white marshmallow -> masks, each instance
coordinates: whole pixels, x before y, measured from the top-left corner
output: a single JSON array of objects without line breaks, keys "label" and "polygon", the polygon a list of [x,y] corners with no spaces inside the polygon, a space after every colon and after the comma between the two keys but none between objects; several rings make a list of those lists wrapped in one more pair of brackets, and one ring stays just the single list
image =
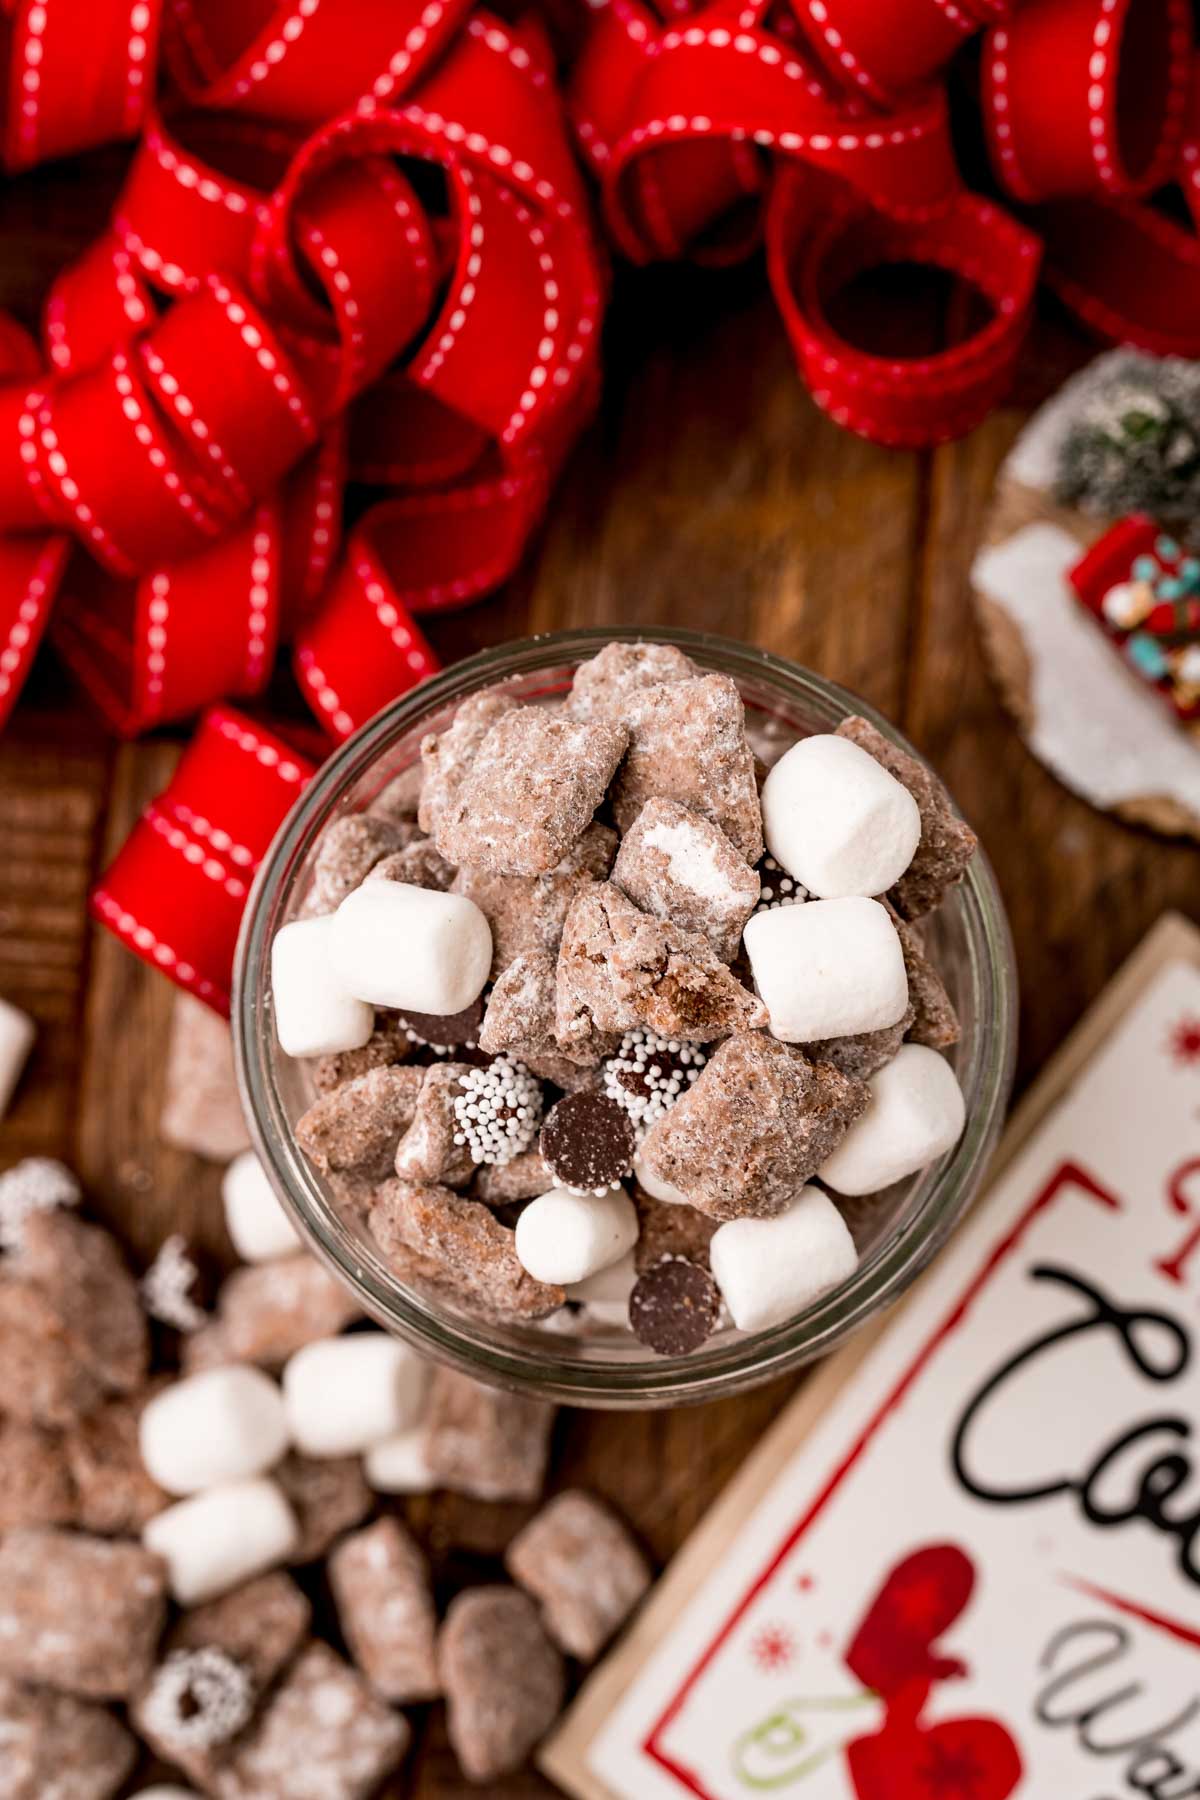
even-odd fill
[{"label": "white marshmallow", "polygon": [[607,1326],[628,1326],[630,1297],[638,1278],[632,1249],[619,1259],[581,1281],[567,1285],[566,1292],[568,1300],[583,1303],[591,1323]]},{"label": "white marshmallow", "polygon": [[853,1273],[859,1259],[850,1232],[836,1207],[821,1190],[807,1185],[776,1217],[735,1219],[720,1226],[710,1240],[710,1269],[738,1330],[759,1331],[789,1320]]},{"label": "white marshmallow", "polygon": [[199,1372],[171,1384],[147,1402],[139,1420],[139,1445],[143,1463],[153,1480],[170,1494],[182,1496],[264,1473],[280,1460],[290,1440],[280,1386],[259,1369],[235,1363]]},{"label": "white marshmallow", "polygon": [[479,996],[488,978],[493,954],[490,925],[480,908],[467,897],[388,880],[368,881],[344,899],[334,916],[330,951],[340,980],[350,992],[373,1005],[447,1016],[465,1009]]},{"label": "white marshmallow", "polygon": [[426,1460],[426,1433],[422,1424],[399,1433],[368,1449],[364,1458],[364,1473],[369,1486],[378,1493],[415,1494],[433,1491],[438,1483]]},{"label": "white marshmallow", "polygon": [[838,1192],[852,1197],[874,1193],[926,1166],[952,1148],[961,1136],[965,1120],[965,1101],[953,1068],[938,1052],[921,1045],[905,1044],[893,1059],[870,1078],[871,1103],[818,1172],[821,1179]]},{"label": "white marshmallow", "polygon": [[666,1204],[691,1204],[687,1196],[677,1187],[655,1175],[644,1163],[640,1157],[636,1157],[633,1166],[634,1176],[640,1188],[652,1198]]},{"label": "white marshmallow", "polygon": [[530,1202],[517,1219],[514,1244],[519,1261],[534,1278],[546,1283],[566,1285],[581,1282],[620,1259],[635,1244],[639,1232],[636,1210],[623,1189],[598,1194],[579,1194],[557,1187]]},{"label": "white marshmallow", "polygon": [[908,985],[901,942],[885,907],[870,898],[846,898],[768,910],[749,919],[743,938],[758,991],[769,1011],[771,1034],[786,1042],[803,1043],[877,1030],[898,1023],[908,1006]]},{"label": "white marshmallow", "polygon": [[213,1599],[291,1558],[299,1543],[299,1526],[281,1490],[275,1482],[263,1477],[225,1484],[180,1501],[152,1518],[142,1530],[144,1547],[166,1560],[170,1592],[181,1606],[190,1606]]},{"label": "white marshmallow", "polygon": [[314,1057],[360,1048],[368,1041],[374,1028],[374,1011],[362,998],[353,996],[335,972],[330,957],[334,915],[289,922],[276,935],[272,944],[272,993],[276,1033],[283,1052],[292,1057]]},{"label": "white marshmallow", "polygon": [[302,1246],[302,1241],[277,1196],[255,1151],[247,1150],[234,1159],[225,1170],[221,1186],[226,1225],[238,1256],[245,1262],[260,1263],[291,1254]]},{"label": "white marshmallow", "polygon": [[158,1784],[138,1791],[136,1795],[132,1796],[132,1800],[200,1800],[200,1796],[193,1790],[185,1789],[179,1786]]},{"label": "white marshmallow", "polygon": [[412,1349],[383,1332],[370,1331],[314,1341],[294,1354],[283,1371],[284,1402],[293,1441],[304,1454],[318,1458],[357,1455],[413,1426],[422,1415],[429,1369]]},{"label": "white marshmallow", "polygon": [[36,1031],[31,1018],[9,1002],[0,999],[0,1118],[6,1111],[34,1042]]},{"label": "white marshmallow", "polygon": [[822,733],[797,742],[769,771],[761,795],[765,842],[773,858],[817,898],[872,897],[886,892],[908,868],[921,837],[920,813],[912,794],[866,751],[849,739]]}]

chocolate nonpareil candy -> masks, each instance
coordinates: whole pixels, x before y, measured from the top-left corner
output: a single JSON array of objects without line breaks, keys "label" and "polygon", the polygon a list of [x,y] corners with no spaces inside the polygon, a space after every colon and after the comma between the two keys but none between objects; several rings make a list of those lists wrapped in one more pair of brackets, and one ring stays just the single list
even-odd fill
[{"label": "chocolate nonpareil candy", "polygon": [[824,1063],[813,1063],[799,1051],[758,1033],[739,1033],[715,1050],[697,1081],[649,1133],[641,1149],[641,1161],[656,1178],[683,1192],[694,1207],[719,1219],[777,1214],[818,1169],[869,1104],[866,1085]]},{"label": "chocolate nonpareil candy", "polygon": [[452,1601],[439,1640],[439,1665],[447,1702],[449,1737],[467,1779],[480,1783],[492,1781],[518,1768],[549,1728],[561,1709],[566,1684],[562,1657],[547,1636],[532,1599],[513,1587],[467,1589]]},{"label": "chocolate nonpareil candy", "polygon": [[566,1653],[586,1662],[593,1660],[628,1617],[648,1589],[652,1578],[649,1564],[623,1524],[605,1504],[581,1490],[569,1490],[555,1496],[514,1538],[504,1558],[511,1577],[539,1603],[544,1623],[551,1637]]},{"label": "chocolate nonpareil candy", "polygon": [[19,1528],[0,1539],[0,1674],[37,1682],[90,1699],[121,1699],[136,1692],[152,1666],[166,1611],[166,1571],[159,1557],[133,1543],[117,1542],[52,1528]]}]

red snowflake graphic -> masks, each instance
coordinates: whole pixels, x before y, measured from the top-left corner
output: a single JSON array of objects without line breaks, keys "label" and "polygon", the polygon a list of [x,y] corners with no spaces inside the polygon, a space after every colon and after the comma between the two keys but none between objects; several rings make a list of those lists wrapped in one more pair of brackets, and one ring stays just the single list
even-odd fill
[{"label": "red snowflake graphic", "polygon": [[1200,1017],[1185,1015],[1171,1028],[1166,1051],[1178,1068],[1185,1069],[1200,1065]]},{"label": "red snowflake graphic", "polygon": [[776,1672],[790,1666],[797,1650],[794,1640],[786,1628],[777,1624],[768,1624],[757,1633],[750,1646],[751,1656],[760,1670],[769,1673]]}]

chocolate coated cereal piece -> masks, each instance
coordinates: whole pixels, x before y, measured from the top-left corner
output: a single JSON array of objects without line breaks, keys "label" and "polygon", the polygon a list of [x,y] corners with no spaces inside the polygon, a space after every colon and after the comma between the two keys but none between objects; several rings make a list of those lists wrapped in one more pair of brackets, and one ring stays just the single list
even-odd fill
[{"label": "chocolate coated cereal piece", "polygon": [[760,1001],[740,984],[702,936],[642,912],[612,883],[594,883],[578,897],[566,921],[559,955],[556,1034],[569,1055],[576,1045],[594,1042],[596,1034],[624,1033],[639,1024],[665,1036],[701,1042],[765,1024],[766,1012]]},{"label": "chocolate coated cereal piece", "polygon": [[390,1515],[345,1539],[329,1559],[328,1574],[342,1632],[354,1660],[383,1698],[399,1703],[432,1699],[440,1693],[436,1654],[437,1625],[427,1560],[407,1530]]},{"label": "chocolate coated cereal piece", "polygon": [[64,1211],[37,1213],[26,1222],[18,1268],[20,1276],[41,1291],[58,1316],[75,1354],[106,1388],[116,1392],[132,1392],[144,1383],[149,1359],[148,1331],[136,1284],[111,1234]]},{"label": "chocolate coated cereal piece", "polygon": [[205,1369],[223,1366],[237,1360],[230,1347],[228,1330],[216,1318],[199,1332],[191,1334],[182,1341],[180,1352],[180,1372],[185,1375],[197,1373]]},{"label": "chocolate coated cereal piece", "polygon": [[903,919],[912,921],[935,909],[948,889],[960,880],[977,847],[977,838],[968,825],[956,814],[946,788],[932,771],[895,745],[866,720],[856,716],[842,721],[836,732],[868,752],[913,795],[921,815],[921,836],[911,864],[888,896]]},{"label": "chocolate coated cereal piece", "polygon": [[305,910],[308,915],[331,913],[362,883],[380,860],[401,848],[407,830],[384,818],[352,813],[335,821],[321,835],[314,861],[312,879]]},{"label": "chocolate coated cereal piece", "polygon": [[180,990],[174,998],[162,1110],[159,1122],[159,1134],[168,1143],[218,1162],[228,1161],[250,1145],[237,1090],[229,1023],[192,995]]},{"label": "chocolate coated cereal piece", "polygon": [[461,1080],[470,1070],[469,1063],[447,1062],[425,1069],[411,1123],[397,1146],[394,1161],[395,1173],[404,1181],[416,1183],[439,1183],[449,1186],[466,1186],[475,1167],[468,1144],[454,1142],[460,1131],[454,1108],[455,1097],[462,1093]]},{"label": "chocolate coated cereal piece", "polygon": [[492,869],[502,873],[530,876],[551,872],[590,824],[624,752],[628,736],[622,726],[579,723],[533,705],[507,713],[487,734],[453,800],[442,811],[434,838],[438,848],[451,862]]},{"label": "chocolate coated cereal piece", "polygon": [[612,873],[612,879],[642,910],[703,935],[723,962],[732,962],[739,948],[743,927],[760,900],[761,884],[757,873],[712,820],[668,798],[654,797],[647,801],[624,837]]},{"label": "chocolate coated cereal piece", "polygon": [[431,839],[420,836],[401,849],[390,854],[377,863],[366,879],[386,879],[441,892],[450,891],[456,872],[455,867],[440,855]]},{"label": "chocolate coated cereal piece", "polygon": [[62,1427],[71,1424],[101,1399],[101,1386],[92,1370],[84,1366],[68,1336],[63,1319],[42,1293],[24,1282],[0,1277],[0,1388],[7,1413],[23,1422]]},{"label": "chocolate coated cereal piece", "polygon": [[297,1566],[323,1558],[340,1535],[361,1523],[371,1509],[372,1496],[364,1475],[361,1461],[358,1457],[310,1458],[291,1450],[271,1473],[288,1500],[300,1529],[300,1540],[290,1559]]},{"label": "chocolate coated cereal piece", "polygon": [[746,738],[743,704],[735,683],[727,675],[711,675],[653,686],[631,695],[623,715],[629,728],[629,748],[612,790],[613,813],[622,832],[629,830],[647,801],[656,796],[672,799],[714,821],[750,865],[763,855],[762,821],[752,753]]},{"label": "chocolate coated cereal piece", "polygon": [[872,1031],[824,1040],[815,1040],[804,1045],[804,1052],[812,1062],[829,1062],[843,1073],[865,1081],[893,1058],[910,1032],[916,1015],[910,996],[910,1003],[903,1016],[895,1025]]},{"label": "chocolate coated cereal piece", "polygon": [[164,1562],[135,1544],[114,1542],[58,1529],[19,1528],[0,1539],[0,1674],[35,1681],[87,1698],[120,1699],[135,1693],[149,1675],[166,1611],[166,1583]]},{"label": "chocolate coated cereal piece", "polygon": [[306,1251],[233,1271],[222,1286],[218,1302],[218,1318],[229,1360],[252,1362],[271,1369],[280,1367],[297,1350],[317,1339],[334,1335],[361,1315],[357,1303],[348,1290]]},{"label": "chocolate coated cereal piece", "polygon": [[504,1558],[509,1575],[540,1604],[543,1621],[552,1639],[567,1653],[585,1662],[593,1661],[644,1596],[653,1577],[648,1563],[621,1520],[597,1498],[579,1490],[567,1490],[555,1496],[514,1538]]},{"label": "chocolate coated cereal piece", "polygon": [[487,917],[493,938],[492,978],[497,979],[516,957],[528,952],[547,951],[557,953],[565,918],[577,894],[592,881],[605,879],[612,866],[620,839],[610,827],[593,821],[552,871],[538,876],[509,875],[471,867],[459,868],[452,890],[473,900]]},{"label": "chocolate coated cereal piece", "polygon": [[405,1060],[411,1052],[411,1046],[399,1021],[393,1017],[378,1014],[375,1028],[367,1044],[355,1050],[334,1053],[315,1060],[311,1065],[314,1084],[319,1092],[324,1094],[376,1068],[395,1065]]},{"label": "chocolate coated cereal piece", "polygon": [[133,1738],[108,1709],[42,1688],[0,1677],[0,1772],[5,1800],[111,1800],[133,1768],[138,1752]]},{"label": "chocolate coated cereal piece", "polygon": [[547,1114],[539,1141],[540,1152],[556,1183],[582,1193],[600,1192],[617,1185],[631,1171],[636,1144],[634,1130],[628,1114],[617,1102],[603,1092],[593,1089],[563,1097]]},{"label": "chocolate coated cereal piece", "polygon": [[543,1487],[555,1407],[544,1402],[484,1386],[440,1364],[433,1370],[426,1415],[426,1462],[438,1486],[482,1500],[532,1501],[538,1498]]},{"label": "chocolate coated cereal piece", "polygon": [[155,1391],[153,1385],[140,1395],[110,1399],[67,1430],[62,1443],[78,1497],[78,1522],[86,1531],[109,1536],[137,1536],[147,1521],[171,1503],[168,1495],[151,1479],[141,1460],[137,1428],[142,1407]]},{"label": "chocolate coated cereal piece", "polygon": [[485,1205],[439,1186],[412,1186],[395,1179],[380,1187],[369,1217],[369,1227],[385,1256],[391,1256],[397,1246],[415,1253],[440,1271],[442,1279],[456,1289],[462,1301],[476,1301],[494,1317],[533,1319],[545,1316],[563,1303],[563,1289],[534,1281],[517,1260],[513,1234]]},{"label": "chocolate coated cereal piece", "polygon": [[867,1085],[762,1034],[740,1033],[717,1048],[695,1084],[646,1136],[639,1158],[653,1176],[685,1192],[696,1208],[717,1219],[776,1215],[819,1168],[869,1103]]},{"label": "chocolate coated cereal piece", "polygon": [[909,1041],[936,1049],[945,1049],[958,1042],[960,1034],[958,1015],[937,969],[926,954],[920,925],[896,919],[896,927],[901,943],[908,981],[910,1001],[914,1016],[907,1033]]},{"label": "chocolate coated cereal piece", "polygon": [[352,1170],[382,1179],[389,1171],[401,1136],[411,1125],[424,1077],[422,1071],[409,1067],[386,1066],[375,1068],[322,1095],[301,1117],[294,1128],[298,1143],[315,1167],[322,1172]]},{"label": "chocolate coated cereal piece", "polygon": [[448,1710],[448,1734],[465,1777],[476,1783],[491,1782],[519,1768],[559,1714],[565,1694],[565,1671],[560,1654],[548,1638],[531,1599],[516,1589],[498,1586],[465,1590],[452,1601],[439,1640],[439,1661]]},{"label": "chocolate coated cereal piece", "polygon": [[572,686],[565,702],[565,710],[571,717],[582,720],[603,719],[624,721],[629,699],[641,689],[656,685],[687,680],[701,674],[697,665],[679,649],[669,644],[612,642],[576,670]]},{"label": "chocolate coated cereal piece", "polygon": [[473,1196],[490,1206],[497,1207],[536,1197],[550,1189],[555,1183],[539,1149],[534,1148],[521,1153],[503,1165],[485,1164],[479,1167],[471,1191]]},{"label": "chocolate coated cereal piece", "polygon": [[518,704],[492,689],[486,689],[461,702],[449,727],[439,734],[426,736],[421,745],[423,780],[418,811],[419,826],[424,833],[434,835],[441,815],[458,790],[478,750],[494,724]]},{"label": "chocolate coated cereal piece", "polygon": [[630,1296],[629,1311],[630,1326],[638,1340],[666,1357],[689,1354],[700,1348],[715,1328],[720,1313],[720,1297],[710,1272],[696,1264],[680,1257],[663,1259],[640,1274]]},{"label": "chocolate coated cereal piece", "polygon": [[399,822],[416,821],[424,775],[419,759],[392,778],[369,805],[368,811],[371,815]]},{"label": "chocolate coated cereal piece", "polygon": [[498,978],[491,993],[479,1036],[479,1047],[489,1054],[510,1052],[522,1060],[561,1053],[554,1031],[557,978],[557,954],[547,950],[534,950],[518,955]]},{"label": "chocolate coated cereal piece", "polygon": [[74,1523],[78,1503],[61,1441],[35,1425],[0,1416],[0,1534],[24,1525],[57,1525]]},{"label": "chocolate coated cereal piece", "polygon": [[640,1188],[635,1188],[633,1197],[639,1214],[640,1234],[634,1250],[635,1265],[640,1274],[669,1258],[683,1258],[705,1269],[709,1267],[709,1246],[718,1222],[689,1205],[655,1200]]},{"label": "chocolate coated cereal piece", "polygon": [[408,1747],[410,1731],[404,1718],[375,1697],[362,1678],[323,1643],[314,1642],[297,1658],[268,1701],[259,1718],[233,1756],[216,1774],[213,1791],[222,1800],[333,1800],[365,1800],[400,1763]]}]

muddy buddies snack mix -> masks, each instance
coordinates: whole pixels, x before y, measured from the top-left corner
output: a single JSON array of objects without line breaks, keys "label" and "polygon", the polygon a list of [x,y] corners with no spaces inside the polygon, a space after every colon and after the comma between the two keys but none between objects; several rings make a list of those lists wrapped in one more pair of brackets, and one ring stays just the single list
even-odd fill
[{"label": "muddy buddies snack mix", "polygon": [[[410,771],[385,780],[400,800],[336,819],[316,852],[301,917],[279,935],[329,920],[329,963],[315,937],[277,960],[274,999],[281,1040],[321,1044],[296,1138],[335,1199],[364,1226],[395,1278],[424,1300],[500,1325],[575,1333],[621,1327],[661,1355],[684,1355],[737,1325],[719,1271],[738,1267],[738,1317],[778,1313],[778,1293],[758,1309],[740,1271],[800,1264],[846,1278],[842,1215],[798,1203],[814,1182],[856,1198],[873,1169],[902,1180],[953,1143],[950,1093],[927,1140],[878,1146],[874,1119],[897,1081],[934,1081],[912,1048],[938,1056],[957,1041],[957,1019],[919,923],[964,874],[976,843],[935,776],[864,717],[792,741],[776,720],[752,743],[739,685],[669,645],[614,642],[578,669],[568,694],[527,704],[500,686],[471,696],[422,746],[419,797]],[[737,1223],[736,1250],[710,1266],[709,1243],[720,1226]],[[795,1282],[796,1313],[813,1302],[816,1277]],[[757,1257],[755,1227],[770,1224],[772,1253]]]}]

